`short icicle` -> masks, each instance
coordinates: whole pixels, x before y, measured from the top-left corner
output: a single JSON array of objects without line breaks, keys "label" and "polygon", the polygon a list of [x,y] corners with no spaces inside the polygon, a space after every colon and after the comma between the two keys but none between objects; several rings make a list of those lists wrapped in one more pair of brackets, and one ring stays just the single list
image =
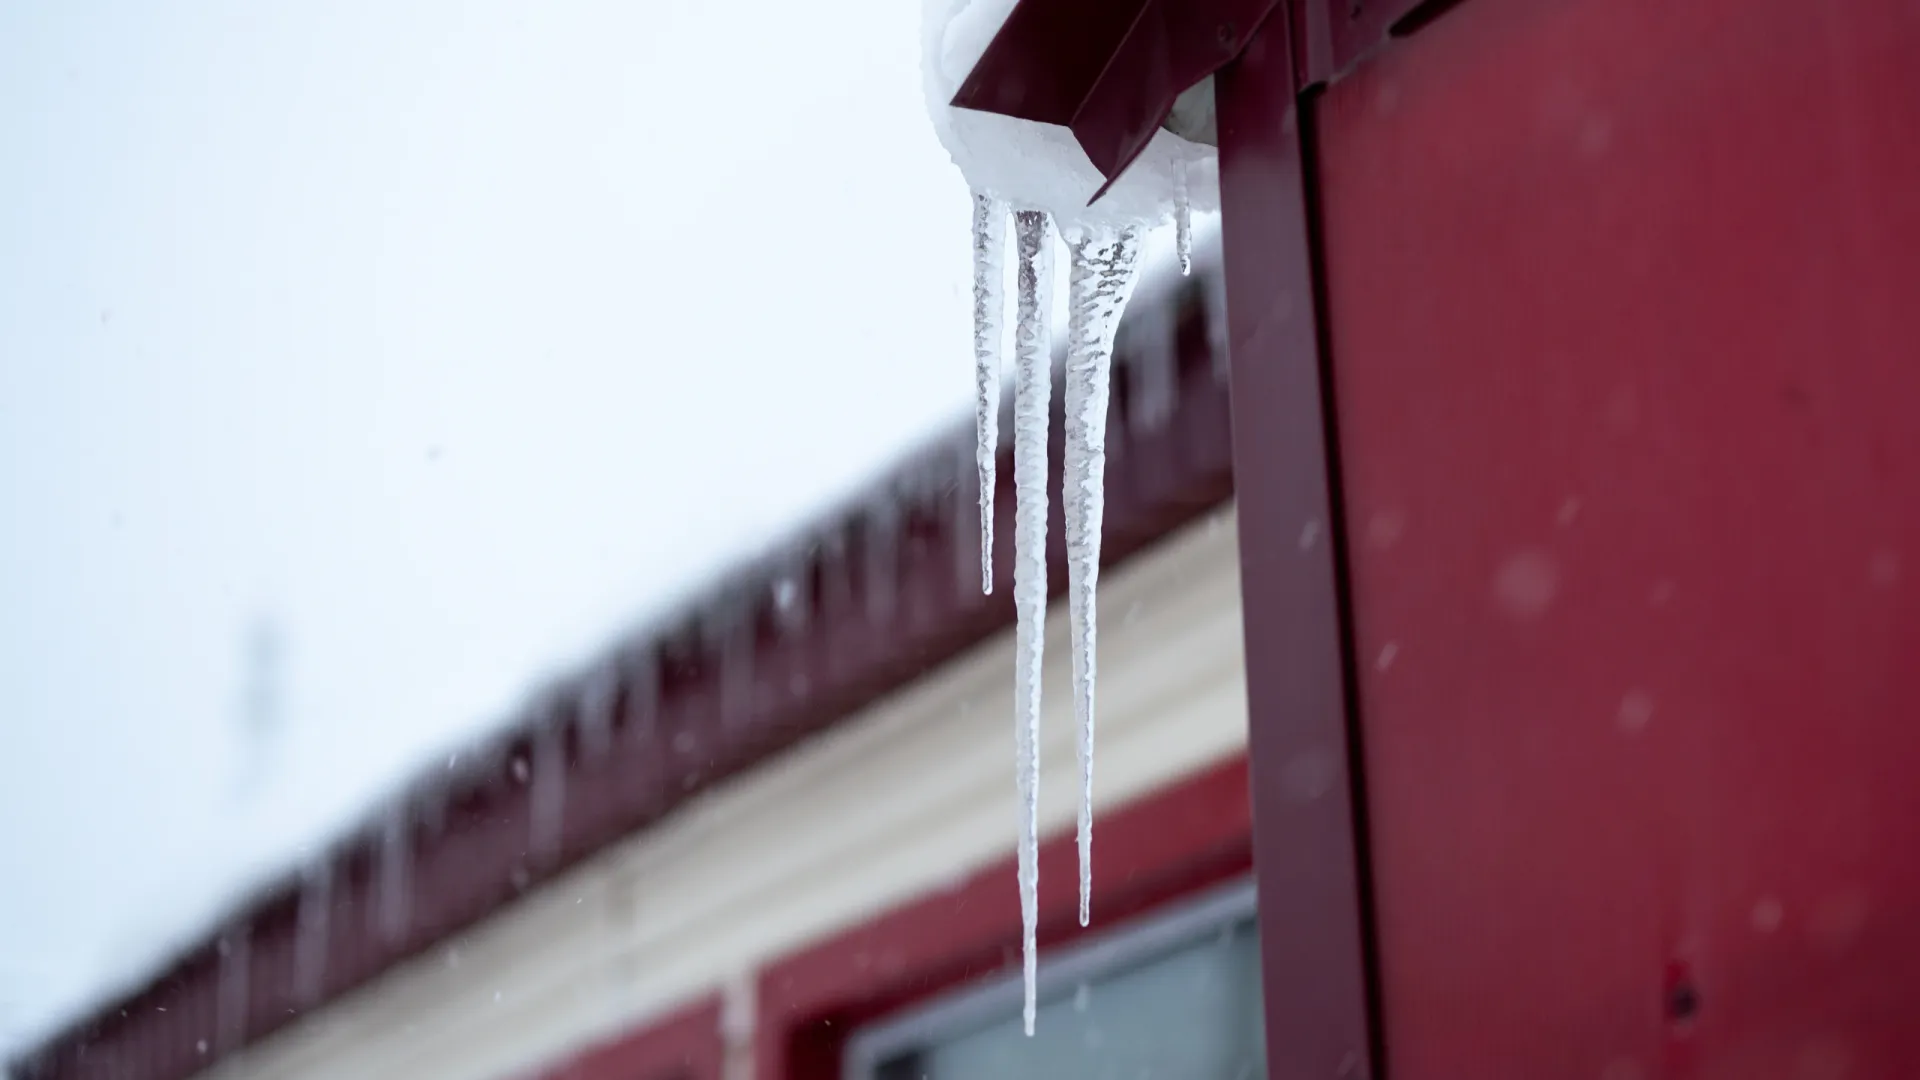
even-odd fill
[{"label": "short icicle", "polygon": [[1050,327],[1053,229],[1051,216],[1039,210],[1015,213],[1018,261],[1014,470],[1016,493],[1014,596],[1016,612],[1016,711],[1017,779],[1021,805],[1018,875],[1023,923],[1024,1030],[1033,1035],[1037,1003],[1037,823],[1039,768],[1038,743],[1047,588],[1045,539],[1047,516],[1047,451],[1051,379]]},{"label": "short icicle", "polygon": [[1104,505],[1105,450],[1112,352],[1120,318],[1139,277],[1142,234],[1140,228],[1075,227],[1066,231],[1070,262],[1065,399],[1065,439],[1062,494],[1068,562],[1073,692],[1078,732],[1078,760],[1082,780],[1078,815],[1079,915],[1083,927],[1090,922],[1093,749],[1094,740],[1097,625],[1096,599]]},{"label": "short icicle", "polygon": [[381,941],[391,943],[400,941],[407,932],[410,915],[411,887],[411,855],[409,849],[409,820],[405,804],[398,804],[388,809],[382,828],[378,864],[379,886],[378,901],[374,911],[378,936]]},{"label": "short icicle", "polygon": [[329,951],[329,928],[332,904],[332,865],[324,852],[306,868],[297,909],[293,972],[294,998],[303,1006],[318,1001],[326,972],[326,962]]},{"label": "short icicle", "polygon": [[1185,157],[1178,157],[1175,162],[1173,174],[1174,186],[1174,204],[1173,209],[1177,258],[1182,276],[1190,275],[1192,264],[1192,232],[1191,209],[1188,187],[1188,166]]},{"label": "short icicle", "polygon": [[1001,384],[1000,352],[1003,340],[1004,290],[1004,261],[1009,208],[1004,201],[983,192],[973,193],[973,303],[976,394],[976,461],[978,470],[981,540],[981,576],[983,593],[993,593],[994,506]]}]

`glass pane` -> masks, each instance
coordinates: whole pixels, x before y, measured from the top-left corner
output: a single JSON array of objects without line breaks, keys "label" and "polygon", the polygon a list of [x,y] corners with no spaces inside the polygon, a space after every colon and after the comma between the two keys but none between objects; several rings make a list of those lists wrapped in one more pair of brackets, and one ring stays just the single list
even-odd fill
[{"label": "glass pane", "polygon": [[1024,1036],[1017,1008],[992,1023],[888,1058],[876,1072],[876,1080],[1071,1080],[1265,1080],[1257,933],[1252,919],[1244,919],[1127,967],[1063,989],[1041,1001],[1034,1037]]}]

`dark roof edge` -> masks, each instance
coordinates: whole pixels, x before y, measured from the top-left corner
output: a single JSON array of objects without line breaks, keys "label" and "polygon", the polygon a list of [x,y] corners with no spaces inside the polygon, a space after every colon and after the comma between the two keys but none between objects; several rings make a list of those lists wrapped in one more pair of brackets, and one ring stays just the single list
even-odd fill
[{"label": "dark roof edge", "polygon": [[[670,617],[625,638],[584,669],[549,683],[499,736],[484,741],[459,770],[431,769],[307,867],[259,891],[147,981],[69,1026],[10,1067],[13,1076],[45,1080],[111,1075],[133,1080],[180,1080],[263,1038],[453,936],[606,846],[649,827],[700,792],[833,725],[1013,623],[1009,588],[980,594],[978,488],[970,423],[913,453],[868,492],[729,571]],[[1231,498],[1231,457],[1224,361],[1224,303],[1216,250],[1198,258],[1192,279],[1144,283],[1119,334],[1110,411],[1103,564],[1114,565]],[[1048,554],[1055,593],[1066,585],[1058,499],[1052,501]],[[995,501],[998,520],[1013,520],[1011,450],[1003,443]],[[1050,486],[1059,489],[1062,394],[1054,393]],[[995,552],[995,580],[1011,582],[1011,530],[1002,528]]]}]

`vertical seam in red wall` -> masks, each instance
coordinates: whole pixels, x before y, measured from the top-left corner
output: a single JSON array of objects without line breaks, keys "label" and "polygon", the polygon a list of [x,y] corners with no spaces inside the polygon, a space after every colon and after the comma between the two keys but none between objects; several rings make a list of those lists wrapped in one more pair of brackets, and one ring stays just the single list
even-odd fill
[{"label": "vertical seam in red wall", "polygon": [[1318,123],[1314,104],[1325,84],[1315,84],[1300,95],[1297,105],[1303,197],[1321,392],[1321,414],[1324,432],[1335,594],[1338,612],[1350,800],[1368,1031],[1375,1076],[1385,1074],[1384,1026],[1372,852],[1371,848],[1361,700],[1350,551],[1351,533],[1348,521],[1337,407],[1338,393],[1328,301],[1324,227],[1318,161]]},{"label": "vertical seam in red wall", "polygon": [[1223,233],[1230,329],[1231,397],[1245,620],[1256,871],[1259,879],[1269,1076],[1276,1080],[1377,1077],[1384,1060],[1366,850],[1359,719],[1328,345],[1313,173],[1310,100],[1300,94],[1296,6],[1268,21],[1247,48],[1215,81],[1220,132]]}]

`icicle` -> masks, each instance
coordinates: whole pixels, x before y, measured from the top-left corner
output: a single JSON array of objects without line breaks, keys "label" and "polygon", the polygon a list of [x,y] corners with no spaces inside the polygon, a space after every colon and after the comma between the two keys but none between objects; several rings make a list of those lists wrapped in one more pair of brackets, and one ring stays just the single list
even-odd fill
[{"label": "icicle", "polygon": [[650,743],[656,736],[662,690],[662,680],[659,654],[653,646],[647,645],[634,651],[623,663],[623,671],[629,687],[628,693],[630,734],[644,743]]},{"label": "icicle", "polygon": [[1068,235],[1070,258],[1068,334],[1065,380],[1065,440],[1062,493],[1068,560],[1073,683],[1082,787],[1078,815],[1079,913],[1082,926],[1090,920],[1094,693],[1096,671],[1096,598],[1104,502],[1105,449],[1112,351],[1121,315],[1139,277],[1141,230],[1131,227],[1115,231],[1102,228],[1077,228]]},{"label": "icicle", "polygon": [[1024,1029],[1029,1036],[1033,1034],[1036,1009],[1038,735],[1047,593],[1045,540],[1047,517],[1047,453],[1051,375],[1050,329],[1053,225],[1050,215],[1040,211],[1020,211],[1015,216],[1019,256],[1016,337],[1017,372],[1015,414],[1016,551],[1014,593],[1016,612],[1016,717],[1017,776],[1022,814],[1018,873],[1023,921],[1023,959],[1025,980]]},{"label": "icicle", "polygon": [[563,837],[566,785],[566,767],[563,730],[551,719],[535,737],[532,748],[533,764],[529,801],[529,847],[534,861],[543,866],[550,862],[558,853]]},{"label": "icicle", "polygon": [[397,805],[388,811],[383,824],[379,853],[380,894],[375,910],[377,932],[380,940],[387,943],[397,943],[407,932],[410,915],[411,884],[407,810],[403,805]]},{"label": "icicle", "polygon": [[979,482],[982,590],[989,595],[993,590],[992,565],[1001,369],[999,354],[1003,339],[1005,226],[1009,208],[1003,201],[984,193],[975,191],[973,223],[973,284],[976,399],[976,460]]},{"label": "icicle", "polygon": [[715,602],[713,613],[703,622],[700,647],[718,664],[720,721],[724,729],[731,730],[748,721],[754,697],[754,612],[751,607],[754,597],[742,589],[731,588]]},{"label": "icicle", "polygon": [[298,906],[294,970],[295,997],[302,1005],[318,1001],[325,973],[332,898],[332,868],[327,856],[323,855],[308,870]]},{"label": "icicle", "polygon": [[867,619],[873,624],[889,623],[895,614],[899,567],[899,539],[901,510],[896,493],[890,492],[864,514],[862,569]]},{"label": "icicle", "polygon": [[251,971],[250,947],[252,927],[245,925],[219,939],[220,974],[216,995],[214,1046],[220,1053],[228,1053],[238,1049],[245,1039],[250,1001],[249,986]]},{"label": "icicle", "polygon": [[585,761],[597,764],[610,749],[619,697],[618,671],[611,664],[603,664],[590,675],[583,696],[578,726],[582,757]]},{"label": "icicle", "polygon": [[1192,264],[1192,233],[1191,210],[1188,188],[1187,163],[1185,156],[1176,157],[1173,170],[1174,192],[1174,218],[1177,256],[1182,276],[1190,275]]},{"label": "icicle", "polygon": [[850,521],[835,521],[816,535],[809,546],[811,557],[819,566],[816,600],[823,620],[852,610],[857,602],[848,542],[854,524]]},{"label": "icicle", "polygon": [[771,585],[771,599],[777,625],[784,632],[795,633],[805,630],[813,618],[815,605],[811,569],[805,555],[796,553],[785,559]]}]

